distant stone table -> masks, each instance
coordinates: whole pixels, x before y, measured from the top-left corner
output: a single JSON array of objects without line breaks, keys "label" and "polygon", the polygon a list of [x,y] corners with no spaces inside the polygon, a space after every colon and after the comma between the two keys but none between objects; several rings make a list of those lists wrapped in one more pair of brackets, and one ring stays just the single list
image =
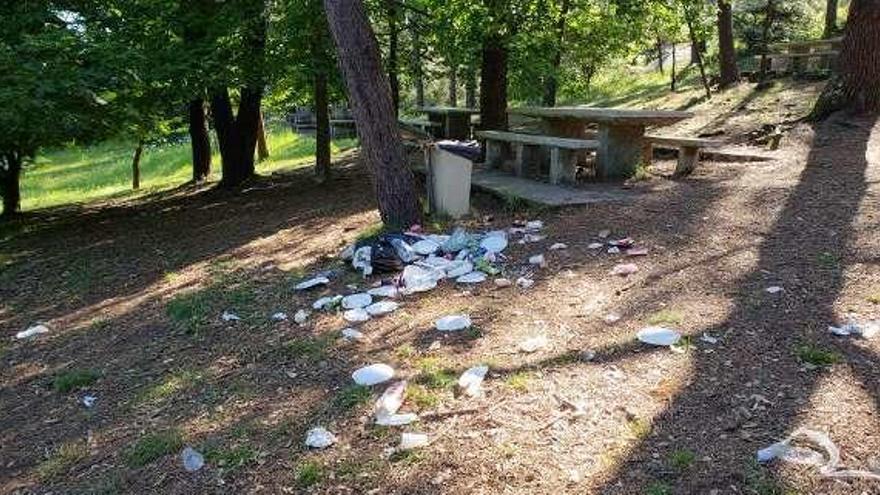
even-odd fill
[{"label": "distant stone table", "polygon": [[418,111],[427,114],[429,121],[440,124],[432,129],[437,138],[464,140],[470,139],[471,116],[475,114],[479,114],[479,110],[471,108],[447,107],[424,107],[416,109]]},{"label": "distant stone table", "polygon": [[646,127],[669,125],[694,116],[690,112],[586,107],[521,107],[510,109],[508,113],[543,119],[546,134],[559,137],[585,139],[589,137],[586,130],[588,124],[595,123],[599,125],[597,158],[598,164],[597,174],[600,179],[630,178],[641,161]]}]

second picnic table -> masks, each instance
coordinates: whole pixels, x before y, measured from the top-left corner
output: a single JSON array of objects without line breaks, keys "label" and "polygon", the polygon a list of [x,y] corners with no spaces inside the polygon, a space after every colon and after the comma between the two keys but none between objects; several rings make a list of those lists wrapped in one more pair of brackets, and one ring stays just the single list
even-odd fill
[{"label": "second picnic table", "polygon": [[416,110],[427,115],[429,120],[440,124],[439,129],[435,129],[436,137],[440,138],[464,140],[470,139],[471,116],[475,114],[480,114],[479,110],[471,108],[447,107],[421,107]]},{"label": "second picnic table", "polygon": [[587,138],[587,125],[594,122],[599,126],[597,158],[598,165],[597,176],[602,179],[631,177],[642,159],[646,127],[668,125],[692,117],[693,113],[677,111],[599,108],[595,107],[522,107],[510,109],[508,113],[543,119],[544,125],[544,132],[551,136],[581,139]]}]

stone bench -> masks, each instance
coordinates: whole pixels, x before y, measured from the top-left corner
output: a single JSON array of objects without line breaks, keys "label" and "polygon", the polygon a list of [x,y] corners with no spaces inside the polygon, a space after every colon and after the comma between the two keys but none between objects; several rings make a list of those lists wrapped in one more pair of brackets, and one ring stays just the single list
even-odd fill
[{"label": "stone bench", "polygon": [[415,119],[400,119],[399,122],[402,125],[414,128],[424,133],[433,135],[435,133],[433,131],[441,127],[441,123],[427,120]]},{"label": "stone bench", "polygon": [[645,165],[650,165],[653,160],[653,149],[655,146],[667,148],[674,148],[679,150],[678,162],[674,174],[676,176],[684,176],[693,172],[698,164],[701,150],[705,148],[715,148],[720,146],[721,142],[706,139],[685,137],[669,136],[645,135],[644,142],[643,161]]},{"label": "stone bench", "polygon": [[476,137],[486,140],[486,163],[491,167],[497,167],[504,157],[504,145],[512,145],[514,150],[514,171],[517,176],[524,176],[527,147],[544,147],[550,150],[550,160],[549,181],[553,184],[564,182],[574,183],[578,156],[578,152],[598,149],[599,141],[567,138],[499,131],[478,131]]}]

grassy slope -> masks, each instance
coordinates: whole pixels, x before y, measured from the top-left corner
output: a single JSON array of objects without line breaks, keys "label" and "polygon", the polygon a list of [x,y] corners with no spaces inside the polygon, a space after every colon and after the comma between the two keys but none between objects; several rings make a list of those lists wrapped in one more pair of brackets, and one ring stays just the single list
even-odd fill
[{"label": "grassy slope", "polygon": [[[84,203],[112,198],[130,197],[176,187],[191,179],[191,164],[189,142],[146,147],[141,164],[141,189],[137,192],[131,190],[131,162],[134,144],[115,141],[84,148],[74,147],[51,151],[40,156],[34,164],[26,169],[22,182],[22,207],[24,211],[73,203]],[[277,127],[269,131],[268,139],[271,155],[270,159],[257,165],[257,173],[264,174],[303,167],[312,163],[315,146],[314,137],[295,135],[286,127]],[[333,153],[354,146],[355,139],[341,139],[333,142]],[[220,159],[214,144],[215,154],[213,160],[214,170],[210,180],[218,180]]]}]

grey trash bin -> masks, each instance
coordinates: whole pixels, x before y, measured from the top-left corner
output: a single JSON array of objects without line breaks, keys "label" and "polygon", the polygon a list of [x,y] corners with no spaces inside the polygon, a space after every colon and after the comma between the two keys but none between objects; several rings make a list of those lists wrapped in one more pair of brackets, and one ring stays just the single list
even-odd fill
[{"label": "grey trash bin", "polygon": [[[475,146],[468,143],[463,143],[456,141],[439,141],[428,146],[426,150],[427,178],[427,184],[429,205],[431,212],[456,218],[469,214],[470,209],[470,200],[471,177]],[[477,156],[480,148],[476,148]]]}]

